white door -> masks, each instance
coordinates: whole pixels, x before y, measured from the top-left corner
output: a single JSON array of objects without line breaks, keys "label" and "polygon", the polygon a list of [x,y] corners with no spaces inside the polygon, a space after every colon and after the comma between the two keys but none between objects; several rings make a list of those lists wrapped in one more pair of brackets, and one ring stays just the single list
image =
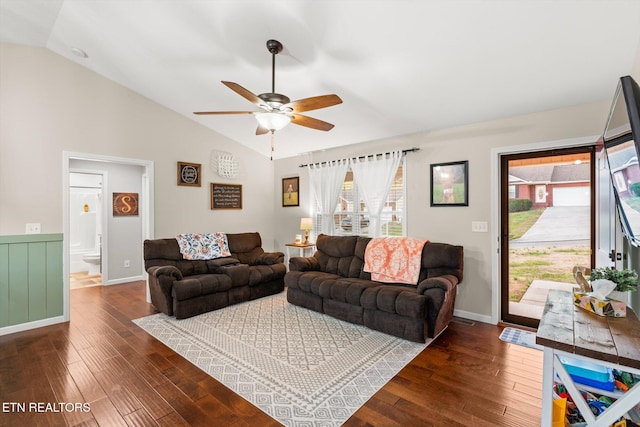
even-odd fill
[{"label": "white door", "polygon": [[616,259],[620,250],[616,250],[616,241],[621,241],[621,227],[616,209],[615,197],[611,181],[611,177],[607,160],[606,153],[602,150],[596,156],[597,175],[596,192],[596,257],[595,261],[596,267],[615,267],[617,263]]}]

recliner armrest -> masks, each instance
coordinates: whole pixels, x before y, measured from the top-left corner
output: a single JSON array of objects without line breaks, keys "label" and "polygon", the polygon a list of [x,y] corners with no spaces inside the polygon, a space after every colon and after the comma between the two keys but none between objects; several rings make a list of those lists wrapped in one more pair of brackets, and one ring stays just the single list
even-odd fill
[{"label": "recliner armrest", "polygon": [[233,257],[223,257],[221,258],[212,259],[206,261],[206,263],[209,273],[221,273],[221,268],[232,265],[240,264],[239,260]]},{"label": "recliner armrest", "polygon": [[271,265],[285,262],[284,261],[284,252],[264,252],[256,258],[255,263],[256,265],[260,264],[261,265]]},{"label": "recliner armrest", "polygon": [[291,257],[289,261],[289,271],[320,271],[320,265],[316,257]]},{"label": "recliner armrest", "polygon": [[150,267],[147,271],[148,274],[156,278],[160,276],[172,276],[176,280],[183,280],[183,275],[177,267],[169,265],[164,266],[156,266]]},{"label": "recliner armrest", "polygon": [[451,290],[457,285],[458,281],[457,277],[452,275],[444,275],[442,276],[432,277],[422,281],[418,284],[417,289],[418,294],[423,295],[428,289],[437,288],[444,290],[446,292]]}]

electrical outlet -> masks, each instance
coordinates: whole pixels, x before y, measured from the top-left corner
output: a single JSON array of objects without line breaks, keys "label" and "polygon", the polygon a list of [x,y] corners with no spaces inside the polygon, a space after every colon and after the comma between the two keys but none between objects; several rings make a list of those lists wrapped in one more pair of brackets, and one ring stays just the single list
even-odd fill
[{"label": "electrical outlet", "polygon": [[28,223],[26,224],[25,233],[28,234],[40,234],[41,232],[41,224],[39,223]]},{"label": "electrical outlet", "polygon": [[130,266],[130,260],[124,260],[124,266],[125,268],[129,268]]},{"label": "electrical outlet", "polygon": [[472,221],[471,231],[474,232],[488,232],[488,223],[485,221]]}]

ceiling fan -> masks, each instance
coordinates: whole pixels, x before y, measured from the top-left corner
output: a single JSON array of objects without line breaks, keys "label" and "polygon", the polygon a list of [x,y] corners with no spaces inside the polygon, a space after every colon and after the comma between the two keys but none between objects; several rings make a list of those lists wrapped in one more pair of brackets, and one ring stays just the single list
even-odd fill
[{"label": "ceiling fan", "polygon": [[275,56],[283,50],[283,46],[279,41],[271,39],[266,42],[266,47],[272,55],[272,92],[256,95],[239,84],[223,80],[222,83],[255,105],[262,109],[262,111],[227,111],[205,112],[193,112],[197,115],[249,114],[255,115],[258,124],[256,135],[265,134],[271,131],[272,137],[271,149],[273,153],[273,133],[285,127],[290,123],[318,130],[327,131],[331,130],[334,126],[333,124],[300,114],[299,113],[328,107],[342,103],[341,98],[334,94],[318,96],[291,101],[289,97],[275,92]]}]

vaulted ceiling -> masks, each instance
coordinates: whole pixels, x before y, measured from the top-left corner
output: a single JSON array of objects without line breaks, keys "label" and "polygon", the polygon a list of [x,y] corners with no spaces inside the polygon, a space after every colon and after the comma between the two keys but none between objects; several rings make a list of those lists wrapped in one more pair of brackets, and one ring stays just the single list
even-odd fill
[{"label": "vaulted ceiling", "polygon": [[[640,50],[640,0],[511,0],[368,0],[301,0],[263,1],[225,0],[1,0],[0,5],[0,42],[44,47],[75,62],[265,155],[269,155],[269,135],[255,136],[256,122],[252,115],[194,116],[193,111],[259,110],[248,101],[221,84],[222,80],[234,82],[256,94],[271,91],[271,56],[264,45],[268,39],[278,39],[285,48],[276,58],[275,89],[293,100],[331,93],[339,94],[344,104],[304,113],[336,125],[329,133],[290,124],[275,134],[277,158],[350,144],[433,130],[596,101],[611,99],[619,77],[630,73]],[[80,58],[72,53],[73,47],[87,52],[89,58]]]}]

